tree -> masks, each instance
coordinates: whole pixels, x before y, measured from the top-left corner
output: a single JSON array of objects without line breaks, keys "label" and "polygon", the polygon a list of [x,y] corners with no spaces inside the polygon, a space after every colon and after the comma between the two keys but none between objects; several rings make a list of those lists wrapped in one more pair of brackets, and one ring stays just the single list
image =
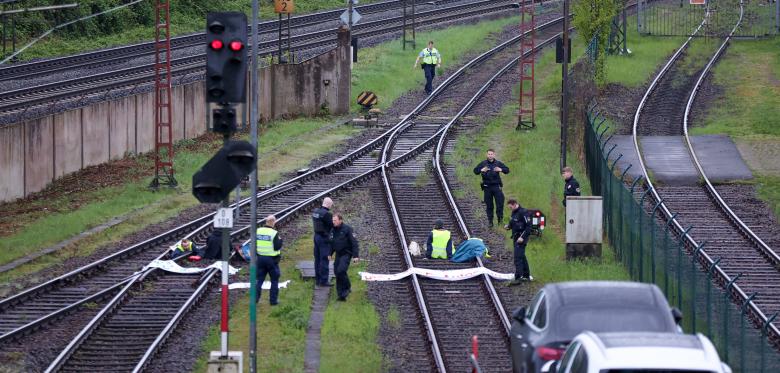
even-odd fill
[{"label": "tree", "polygon": [[[625,0],[578,0],[573,2],[572,7],[572,13],[574,13],[573,24],[579,35],[586,43],[590,43],[592,39],[596,38],[599,48],[606,44],[609,33],[612,20],[620,8],[625,5]],[[605,58],[604,53],[598,53],[594,63],[596,78],[597,82],[603,82],[605,78]]]}]

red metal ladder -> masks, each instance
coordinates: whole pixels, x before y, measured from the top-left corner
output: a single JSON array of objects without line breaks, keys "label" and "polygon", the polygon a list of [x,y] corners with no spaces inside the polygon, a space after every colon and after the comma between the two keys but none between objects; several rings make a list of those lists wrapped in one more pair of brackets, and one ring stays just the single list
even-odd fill
[{"label": "red metal ladder", "polygon": [[523,2],[521,6],[521,17],[520,30],[521,34],[520,51],[521,55],[519,64],[520,80],[519,106],[518,121],[516,129],[530,129],[535,127],[535,83],[534,70],[535,24],[534,9],[535,11],[535,2],[532,0],[527,2]]},{"label": "red metal ladder", "polygon": [[172,99],[170,35],[170,5],[169,0],[155,0],[155,61],[154,65],[155,77],[155,162],[155,176],[150,186],[155,189],[162,185],[173,187],[178,186],[174,176],[174,160],[172,118]]}]

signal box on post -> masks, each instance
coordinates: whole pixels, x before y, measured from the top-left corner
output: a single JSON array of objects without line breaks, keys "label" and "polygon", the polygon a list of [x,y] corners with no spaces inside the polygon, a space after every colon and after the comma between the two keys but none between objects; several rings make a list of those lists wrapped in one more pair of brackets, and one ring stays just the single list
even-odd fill
[{"label": "signal box on post", "polygon": [[246,98],[247,46],[248,33],[246,15],[241,12],[220,12],[207,14],[206,40],[207,62],[206,71],[206,102],[223,104],[244,102]]}]

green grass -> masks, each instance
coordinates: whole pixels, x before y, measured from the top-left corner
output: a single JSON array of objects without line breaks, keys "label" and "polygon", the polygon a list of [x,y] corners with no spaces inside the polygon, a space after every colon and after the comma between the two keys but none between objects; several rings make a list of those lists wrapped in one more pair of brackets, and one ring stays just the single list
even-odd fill
[{"label": "green grass", "polygon": [[[509,166],[511,173],[504,178],[504,193],[507,198],[516,198],[524,207],[541,209],[547,217],[547,228],[541,238],[532,238],[528,245],[527,253],[532,273],[538,283],[593,279],[625,280],[630,279],[624,267],[616,261],[614,251],[608,245],[604,245],[602,259],[566,261],[562,226],[563,220],[562,196],[563,182],[558,172],[560,127],[558,110],[560,79],[560,66],[554,63],[554,52],[546,51],[535,69],[540,88],[537,96],[536,129],[528,131],[515,131],[517,104],[507,105],[499,116],[489,122],[475,136],[461,137],[457,142],[453,156],[456,161],[456,175],[472,194],[477,195],[481,193],[471,170],[473,166],[470,161],[480,159],[487,147],[494,147],[497,151],[497,157]],[[590,188],[583,166],[579,161],[571,164],[582,187],[584,196],[590,193]],[[506,249],[512,250],[512,243],[507,238]]]},{"label": "green grass", "polygon": [[697,126],[692,129],[693,134],[711,134],[720,133],[727,134],[737,139],[765,138],[780,138],[780,128],[777,124],[777,119],[780,115],[780,56],[777,52],[780,47],[780,39],[767,39],[765,40],[742,40],[732,43],[713,71],[714,83],[724,91],[710,106],[703,126]]},{"label": "green grass", "polygon": [[[420,67],[412,68],[418,52],[424,47],[428,40],[433,40],[436,47],[442,55],[442,69],[447,70],[466,59],[466,55],[484,51],[492,47],[494,43],[486,43],[484,38],[510,24],[517,22],[517,17],[509,17],[496,20],[483,22],[473,25],[457,26],[433,31],[419,32],[416,35],[418,49],[401,50],[399,39],[373,47],[359,50],[359,58],[352,76],[352,91],[356,94],[362,91],[372,91],[378,95],[379,99],[378,107],[385,109],[391,105],[395,99],[413,88],[421,90],[425,82],[424,76]],[[438,76],[434,81],[434,85],[443,80]],[[353,102],[353,110],[358,110],[359,106]]]},{"label": "green grass", "polygon": [[337,302],[335,288],[331,293],[331,299],[327,309],[322,327],[322,334],[321,359],[320,372],[381,372],[385,362],[376,342],[377,335],[379,328],[379,316],[367,296],[366,283],[360,280],[357,272],[366,270],[365,263],[350,266],[350,280],[352,284],[352,292],[346,302]]},{"label": "green grass", "polygon": [[[117,241],[124,235],[142,228],[148,224],[160,221],[160,217],[169,217],[187,207],[194,206],[199,202],[190,194],[192,176],[213,154],[219,142],[213,141],[199,144],[198,150],[185,150],[177,153],[175,167],[180,185],[178,190],[162,189],[154,194],[146,188],[149,180],[144,178],[122,186],[99,189],[88,193],[92,202],[81,206],[77,209],[48,215],[39,219],[0,241],[0,263],[7,263],[37,249],[49,246],[82,232],[115,216],[123,215],[142,208],[138,215],[144,219],[135,219],[108,229],[102,233],[102,237],[110,239],[106,243]],[[277,180],[282,173],[293,171],[307,165],[310,160],[330,151],[341,142],[358,132],[357,128],[349,126],[334,126],[330,121],[323,119],[299,119],[288,121],[270,123],[260,135],[259,154],[261,185]],[[79,245],[78,249],[64,251],[54,260],[55,264],[65,256],[81,256],[90,254],[98,245]],[[51,259],[37,261],[13,275],[5,274],[16,278],[51,264]],[[147,170],[153,166],[142,162],[139,166]],[[48,202],[56,205],[64,202],[59,200]]]},{"label": "green grass", "polygon": [[[124,9],[109,15],[99,17],[55,33],[32,47],[19,56],[24,60],[35,58],[58,56],[152,40],[154,36],[154,20],[153,1],[148,1]],[[244,0],[224,0],[215,2],[203,0],[171,0],[171,36],[204,31],[206,13],[212,11],[241,11],[247,14],[247,19],[251,22],[251,2]],[[342,0],[307,0],[294,2],[296,14],[304,14],[324,10],[345,7],[346,2]],[[18,45],[29,41],[33,38],[57,23],[47,22],[37,18],[21,25],[20,32],[27,34]],[[273,2],[259,0],[261,21],[276,20],[277,16],[273,11]],[[106,3],[102,0],[88,0],[80,2],[79,16],[91,14],[91,6],[97,3]],[[377,0],[362,0],[361,5],[379,1]],[[75,19],[76,15],[68,15],[62,19]],[[35,3],[41,6],[46,1]]]},{"label": "green grass", "polygon": [[684,38],[676,37],[639,36],[636,29],[636,17],[629,17],[627,28],[627,47],[631,50],[632,54],[621,56],[607,56],[606,63],[606,83],[617,83],[629,87],[638,87],[647,82],[651,74],[658,69],[659,65],[667,59],[683,42]]},{"label": "green grass", "polygon": [[[279,291],[279,305],[272,307],[268,304],[269,291],[263,291],[261,300],[258,304],[257,335],[257,344],[259,353],[258,364],[258,372],[303,372],[306,330],[311,310],[311,301],[313,294],[313,283],[309,281],[302,281],[295,266],[296,261],[310,259],[312,236],[307,235],[285,245],[280,264],[282,274],[280,281],[292,280],[288,287]],[[246,290],[239,294],[241,298],[232,308],[230,314],[230,350],[244,352],[244,367],[248,372],[249,356],[249,292]],[[198,372],[206,372],[209,352],[219,350],[220,346],[220,338],[219,325],[213,325],[207,338],[201,346],[202,354],[193,371]],[[280,234],[285,234],[283,229]],[[242,271],[248,271],[247,267]]]},{"label": "green grass", "polygon": [[757,193],[760,199],[761,199],[767,203],[774,213],[778,221],[780,221],[780,177],[776,176],[758,176],[756,179]]}]

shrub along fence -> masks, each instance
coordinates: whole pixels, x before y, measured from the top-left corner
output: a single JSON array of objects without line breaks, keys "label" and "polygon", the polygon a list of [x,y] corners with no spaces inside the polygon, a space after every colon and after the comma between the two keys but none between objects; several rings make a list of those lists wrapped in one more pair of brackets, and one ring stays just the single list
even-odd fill
[{"label": "shrub along fence", "polygon": [[[780,372],[780,343],[770,330],[771,324],[779,315],[767,315],[766,319],[759,319],[752,310],[755,306],[751,301],[757,294],[745,295],[736,283],[739,277],[728,278],[719,273],[719,259],[711,260],[701,252],[703,245],[696,247],[689,241],[681,238],[684,234],[656,214],[659,207],[649,196],[650,190],[645,187],[642,179],[627,180],[626,175],[631,165],[622,170],[615,169],[621,154],[614,154],[616,145],[610,143],[611,136],[605,136],[609,128],[593,106],[581,111],[585,124],[585,159],[593,194],[603,196],[605,233],[618,258],[628,269],[633,280],[658,284],[672,306],[681,310],[683,314],[682,326],[686,333],[703,333],[713,341],[722,359],[738,372]],[[687,227],[686,232],[697,227]]]}]

